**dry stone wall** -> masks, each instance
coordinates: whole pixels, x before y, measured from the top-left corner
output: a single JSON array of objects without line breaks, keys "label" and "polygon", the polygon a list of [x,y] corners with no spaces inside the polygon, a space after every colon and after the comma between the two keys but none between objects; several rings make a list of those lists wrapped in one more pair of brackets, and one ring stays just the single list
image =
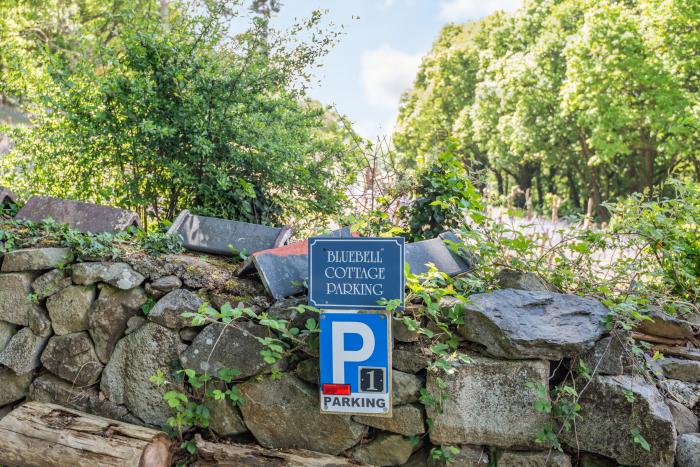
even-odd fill
[{"label": "dry stone wall", "polygon": [[[287,358],[275,365],[275,378],[260,354],[261,346],[256,337],[268,336],[269,329],[249,320],[228,328],[220,322],[196,327],[181,313],[197,310],[204,301],[215,307],[243,305],[302,326],[308,316],[293,307],[306,301],[303,296],[272,300],[256,276],[236,277],[234,264],[217,257],[194,254],[149,255],[133,250],[116,261],[71,262],[70,251],[60,248],[34,248],[5,253],[0,274],[0,416],[24,400],[50,402],[126,422],[159,427],[172,414],[160,388],[150,378],[160,371],[171,381],[178,381],[173,372],[182,367],[213,374],[220,368],[237,368],[244,404],[239,408],[225,400],[212,403],[210,429],[219,436],[254,441],[267,448],[301,448],[350,458],[369,465],[436,465],[429,453],[434,446],[457,446],[454,466],[563,466],[582,465],[697,466],[700,452],[697,415],[700,408],[700,361],[673,357],[656,362],[658,383],[639,376],[621,344],[622,336],[609,334],[604,325],[605,307],[593,299],[560,294],[531,277],[502,276],[507,289],[475,296],[465,310],[465,325],[458,331],[471,361],[444,375],[426,371],[430,360],[417,335],[397,320],[394,324],[393,383],[394,416],[389,419],[355,416],[319,415],[317,358]],[[582,408],[575,432],[561,431],[564,452],[548,452],[534,440],[547,424],[558,429],[550,415],[534,409],[539,397],[533,385],[550,386],[558,377],[558,368],[580,357],[594,370],[580,400]],[[690,323],[660,320],[647,325],[646,333],[696,335],[698,328]],[[649,451],[632,441],[631,430],[637,427],[649,444]],[[436,404],[423,405],[425,394],[446,396]]]}]

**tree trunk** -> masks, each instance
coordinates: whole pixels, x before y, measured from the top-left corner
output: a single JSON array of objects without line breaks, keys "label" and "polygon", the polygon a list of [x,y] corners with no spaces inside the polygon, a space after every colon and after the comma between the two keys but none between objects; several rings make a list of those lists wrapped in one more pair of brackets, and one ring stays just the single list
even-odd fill
[{"label": "tree trunk", "polygon": [[649,133],[649,131],[645,129],[640,129],[640,153],[642,160],[642,174],[641,183],[643,189],[649,189],[653,188],[654,182],[654,166],[656,155],[656,151],[654,139]]},{"label": "tree trunk", "polygon": [[579,192],[573,173],[569,170],[567,170],[567,179],[569,186],[569,198],[572,202],[577,210],[579,210],[582,208],[581,203]]},{"label": "tree trunk", "polygon": [[22,405],[0,420],[0,464],[16,466],[76,467],[111,466],[165,467],[170,465],[172,455],[170,451],[172,443],[163,432],[91,415],[56,405],[32,401]]},{"label": "tree trunk", "polygon": [[196,467],[212,466],[227,467],[239,466],[256,467],[270,467],[274,466],[285,467],[357,467],[362,464],[343,458],[301,449],[271,450],[254,445],[226,444],[213,443],[202,440],[201,435],[195,435],[196,444],[198,453],[202,460],[195,463]]}]

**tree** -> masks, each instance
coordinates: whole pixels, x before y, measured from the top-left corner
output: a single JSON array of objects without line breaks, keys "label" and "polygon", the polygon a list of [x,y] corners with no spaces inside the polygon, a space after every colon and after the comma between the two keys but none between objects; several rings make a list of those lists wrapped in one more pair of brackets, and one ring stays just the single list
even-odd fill
[{"label": "tree", "polygon": [[[77,62],[71,70],[53,74],[45,90],[32,129],[15,133],[16,149],[5,162],[5,182],[27,193],[40,193],[101,202],[140,211],[144,220],[172,220],[179,210],[187,207],[198,213],[257,222],[310,222],[338,212],[344,199],[343,189],[352,175],[353,161],[343,141],[342,130],[318,138],[318,129],[323,126],[324,110],[306,105],[303,90],[308,68],[334,44],[335,34],[321,31],[319,12],[287,34],[270,29],[266,18],[255,17],[249,31],[230,38],[226,26],[236,3],[223,1],[206,3],[207,8],[188,14],[183,9],[169,12],[169,28],[164,31],[158,19],[132,27],[126,23],[121,30],[118,44],[107,44],[95,50],[95,60]],[[296,35],[305,30],[313,30],[315,41],[303,42]]]}]

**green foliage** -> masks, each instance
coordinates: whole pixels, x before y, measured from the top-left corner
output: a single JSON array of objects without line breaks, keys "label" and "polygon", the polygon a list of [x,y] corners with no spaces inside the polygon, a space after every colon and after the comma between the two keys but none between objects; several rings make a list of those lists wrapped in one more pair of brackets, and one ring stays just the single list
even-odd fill
[{"label": "green foliage", "polygon": [[136,245],[145,251],[152,255],[158,255],[162,253],[179,253],[185,250],[180,237],[177,235],[171,235],[164,232],[152,231],[148,231],[140,229],[133,229],[133,239]]},{"label": "green foliage", "polygon": [[421,64],[412,89],[404,95],[393,140],[401,159],[409,166],[436,158],[456,140],[455,152],[470,173],[481,173],[494,197],[507,204],[525,205],[525,190],[531,190],[532,203],[543,210],[549,192],[565,200],[560,211],[585,211],[587,198],[592,198],[598,214],[607,216],[601,203],[655,186],[671,174],[685,179],[700,179],[700,164],[695,148],[700,135],[697,103],[700,98],[697,53],[699,42],[694,32],[700,25],[700,4],[679,0],[635,0],[626,2],[577,0],[528,0],[516,14],[496,13],[477,22],[445,26]]},{"label": "green foliage", "polygon": [[440,154],[434,162],[419,173],[417,185],[415,192],[415,199],[407,213],[409,236],[414,241],[433,238],[444,231],[465,226],[467,215],[483,208],[480,203],[480,196],[478,192],[469,180],[467,174],[459,160],[449,149]]},{"label": "green foliage", "polygon": [[354,159],[344,140],[349,129],[342,125],[327,129],[325,109],[307,102],[304,91],[309,69],[335,42],[336,33],[324,30],[319,12],[283,33],[272,29],[266,18],[254,17],[247,32],[233,36],[226,31],[238,5],[234,0],[206,2],[189,14],[184,3],[174,2],[166,29],[156,15],[119,22],[117,41],[95,41],[89,60],[80,60],[67,67],[58,52],[41,58],[47,61],[46,72],[37,90],[30,128],[11,130],[16,149],[4,158],[3,181],[24,194],[34,192],[103,203],[136,210],[145,221],[171,219],[185,206],[197,213],[263,223],[277,223],[289,220],[318,221],[338,212],[344,201],[343,189],[353,178]]}]

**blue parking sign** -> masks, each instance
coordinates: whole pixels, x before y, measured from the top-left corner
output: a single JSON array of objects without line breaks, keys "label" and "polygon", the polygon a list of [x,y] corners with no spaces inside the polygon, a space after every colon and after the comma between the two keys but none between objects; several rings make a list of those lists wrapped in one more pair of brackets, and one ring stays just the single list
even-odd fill
[{"label": "blue parking sign", "polygon": [[357,313],[325,312],[320,315],[320,404],[322,413],[361,414],[370,414],[390,417],[392,412],[391,393],[391,314],[387,312]]}]

